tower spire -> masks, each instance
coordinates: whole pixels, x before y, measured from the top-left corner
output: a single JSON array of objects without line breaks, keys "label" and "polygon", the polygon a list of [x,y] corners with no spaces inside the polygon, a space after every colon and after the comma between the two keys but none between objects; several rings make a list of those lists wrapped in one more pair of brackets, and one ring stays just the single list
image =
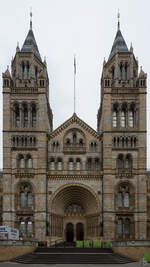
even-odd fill
[{"label": "tower spire", "polygon": [[118,20],[118,32],[120,29],[120,13],[118,8],[118,16],[117,14]]},{"label": "tower spire", "polygon": [[30,8],[30,30],[32,30],[32,8]]}]

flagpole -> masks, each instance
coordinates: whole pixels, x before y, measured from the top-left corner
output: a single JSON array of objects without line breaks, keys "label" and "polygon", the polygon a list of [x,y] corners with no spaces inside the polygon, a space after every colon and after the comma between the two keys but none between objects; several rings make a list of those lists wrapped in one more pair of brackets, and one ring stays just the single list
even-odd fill
[{"label": "flagpole", "polygon": [[74,54],[74,113],[76,113],[76,58]]}]

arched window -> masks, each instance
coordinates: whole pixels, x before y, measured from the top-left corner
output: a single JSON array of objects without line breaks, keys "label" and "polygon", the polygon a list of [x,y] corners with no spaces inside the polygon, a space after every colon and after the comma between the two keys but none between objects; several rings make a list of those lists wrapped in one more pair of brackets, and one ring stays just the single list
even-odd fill
[{"label": "arched window", "polygon": [[32,127],[36,127],[36,123],[37,117],[36,107],[34,105],[32,108]]},{"label": "arched window", "polygon": [[12,142],[14,147],[16,144],[16,140],[14,136]]},{"label": "arched window", "polygon": [[123,221],[120,217],[118,220],[117,227],[117,233],[119,237],[122,237],[123,233]]},{"label": "arched window", "polygon": [[119,186],[119,192],[117,194],[117,207],[120,208],[130,208],[130,195],[129,186],[125,184],[125,185],[123,184]]},{"label": "arched window", "polygon": [[79,146],[82,147],[83,147],[83,139],[80,139],[79,142]]},{"label": "arched window", "polygon": [[55,163],[54,159],[51,159],[50,162],[50,170],[55,170]]},{"label": "arched window", "polygon": [[130,106],[129,115],[129,127],[134,127],[134,105],[132,105]]},{"label": "arched window", "polygon": [[124,207],[125,207],[129,208],[130,206],[130,199],[129,192],[125,192],[124,197]]},{"label": "arched window", "polygon": [[28,125],[28,110],[27,106],[24,106],[24,127],[27,127]]},{"label": "arched window", "polygon": [[121,62],[120,67],[120,80],[122,80],[123,76],[123,66]]},{"label": "arched window", "polygon": [[88,170],[92,170],[92,160],[90,159],[88,159],[87,164]]},{"label": "arched window", "polygon": [[25,162],[24,157],[25,156],[21,155],[19,157],[19,168],[25,168]]},{"label": "arched window", "polygon": [[73,170],[73,159],[69,159],[69,170]]},{"label": "arched window", "polygon": [[77,141],[77,137],[75,133],[73,135],[73,145],[76,145]]},{"label": "arched window", "polygon": [[23,237],[25,234],[25,223],[24,218],[21,218],[20,221],[19,229],[20,235],[21,236]]},{"label": "arched window", "polygon": [[57,166],[58,170],[62,170],[62,160],[60,159],[58,159],[58,165]]},{"label": "arched window", "polygon": [[33,219],[29,218],[27,220],[27,236],[30,237],[32,236],[33,229],[32,224],[32,220]]},{"label": "arched window", "polygon": [[112,114],[112,125],[113,127],[117,127],[118,125],[118,105],[116,104],[114,104]]},{"label": "arched window", "polygon": [[18,104],[15,108],[15,126],[18,127],[20,126],[20,112]]},{"label": "arched window", "polygon": [[76,169],[79,170],[81,169],[81,163],[80,159],[77,159],[76,164]]},{"label": "arched window", "polygon": [[56,152],[59,152],[59,142],[57,140],[56,145]]},{"label": "arched window", "polygon": [[129,79],[128,78],[128,66],[126,62],[125,67],[125,80]]},{"label": "arched window", "polygon": [[121,112],[121,127],[126,127],[126,106],[123,106]]},{"label": "arched window", "polygon": [[99,170],[99,159],[95,159],[95,170]]},{"label": "arched window", "polygon": [[126,218],[125,221],[125,236],[128,237],[130,236],[130,219]]},{"label": "arched window", "polygon": [[19,194],[19,203],[20,207],[25,208],[31,208],[32,206],[32,190],[30,185],[26,184],[25,185],[23,184],[20,185]]},{"label": "arched window", "polygon": [[32,192],[28,192],[27,195],[27,205],[28,207],[32,207]]},{"label": "arched window", "polygon": [[21,207],[25,207],[25,193],[24,192],[20,192],[20,205]]},{"label": "arched window", "polygon": [[25,65],[23,61],[21,65],[22,69],[22,79],[24,79],[24,77]]},{"label": "arched window", "polygon": [[36,65],[35,68],[35,77],[37,83],[38,73],[38,69]]},{"label": "arched window", "polygon": [[27,168],[32,168],[32,157],[29,155],[27,158]]},{"label": "arched window", "polygon": [[125,159],[125,168],[127,169],[131,169],[132,167],[132,159],[131,155],[127,155]]},{"label": "arched window", "polygon": [[123,155],[119,155],[117,159],[117,167],[118,169],[122,169],[123,167]]},{"label": "arched window", "polygon": [[118,207],[122,207],[123,205],[123,197],[122,192],[118,192],[117,197],[117,205]]},{"label": "arched window", "polygon": [[27,78],[29,78],[29,71],[30,67],[29,62],[27,62]]},{"label": "arched window", "polygon": [[66,142],[66,146],[69,147],[70,145],[70,139],[67,139]]}]

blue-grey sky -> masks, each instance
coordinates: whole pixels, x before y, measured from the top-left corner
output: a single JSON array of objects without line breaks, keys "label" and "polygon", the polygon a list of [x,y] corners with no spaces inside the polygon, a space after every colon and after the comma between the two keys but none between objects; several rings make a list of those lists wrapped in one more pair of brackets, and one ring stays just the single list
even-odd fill
[{"label": "blue-grey sky", "polygon": [[[29,15],[30,7],[32,7],[33,17],[33,29],[42,59],[46,55],[50,84],[50,102],[54,116],[54,128],[56,128],[73,114],[73,55],[76,54],[77,71],[76,80],[77,115],[95,129],[97,124],[96,116],[100,101],[100,80],[104,56],[107,60],[114,40],[117,28],[117,13],[119,8],[121,16],[120,20],[121,24],[121,30],[129,48],[132,41],[135,55],[139,60],[139,66],[143,65],[143,69],[148,75],[148,89],[149,87],[150,53],[150,37],[149,33],[150,25],[149,13],[150,7],[150,0],[128,0],[124,1],[118,0],[25,0],[6,0],[1,2],[0,11],[0,23],[1,27],[0,38],[1,42],[0,49],[0,73],[4,72],[15,54],[17,41],[21,47],[29,29]],[[2,81],[0,77],[0,131],[2,132]],[[148,107],[147,111],[148,123],[148,137],[150,129],[149,114],[150,110],[149,89],[148,90]],[[0,168],[2,168],[2,134],[0,136]],[[148,138],[148,166],[150,169],[150,138]]]}]

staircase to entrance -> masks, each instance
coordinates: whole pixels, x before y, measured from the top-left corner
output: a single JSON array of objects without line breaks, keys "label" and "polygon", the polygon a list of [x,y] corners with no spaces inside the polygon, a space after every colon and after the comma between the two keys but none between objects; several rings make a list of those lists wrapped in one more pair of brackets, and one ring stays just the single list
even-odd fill
[{"label": "staircase to entrance", "polygon": [[38,248],[32,253],[22,256],[16,258],[11,262],[15,262],[25,264],[122,264],[134,262],[136,261],[132,259],[114,252],[112,249],[102,248],[81,248],[71,247],[71,244],[68,243],[68,246],[64,247],[66,245],[62,243],[60,247],[50,247],[52,248],[44,247]]}]

